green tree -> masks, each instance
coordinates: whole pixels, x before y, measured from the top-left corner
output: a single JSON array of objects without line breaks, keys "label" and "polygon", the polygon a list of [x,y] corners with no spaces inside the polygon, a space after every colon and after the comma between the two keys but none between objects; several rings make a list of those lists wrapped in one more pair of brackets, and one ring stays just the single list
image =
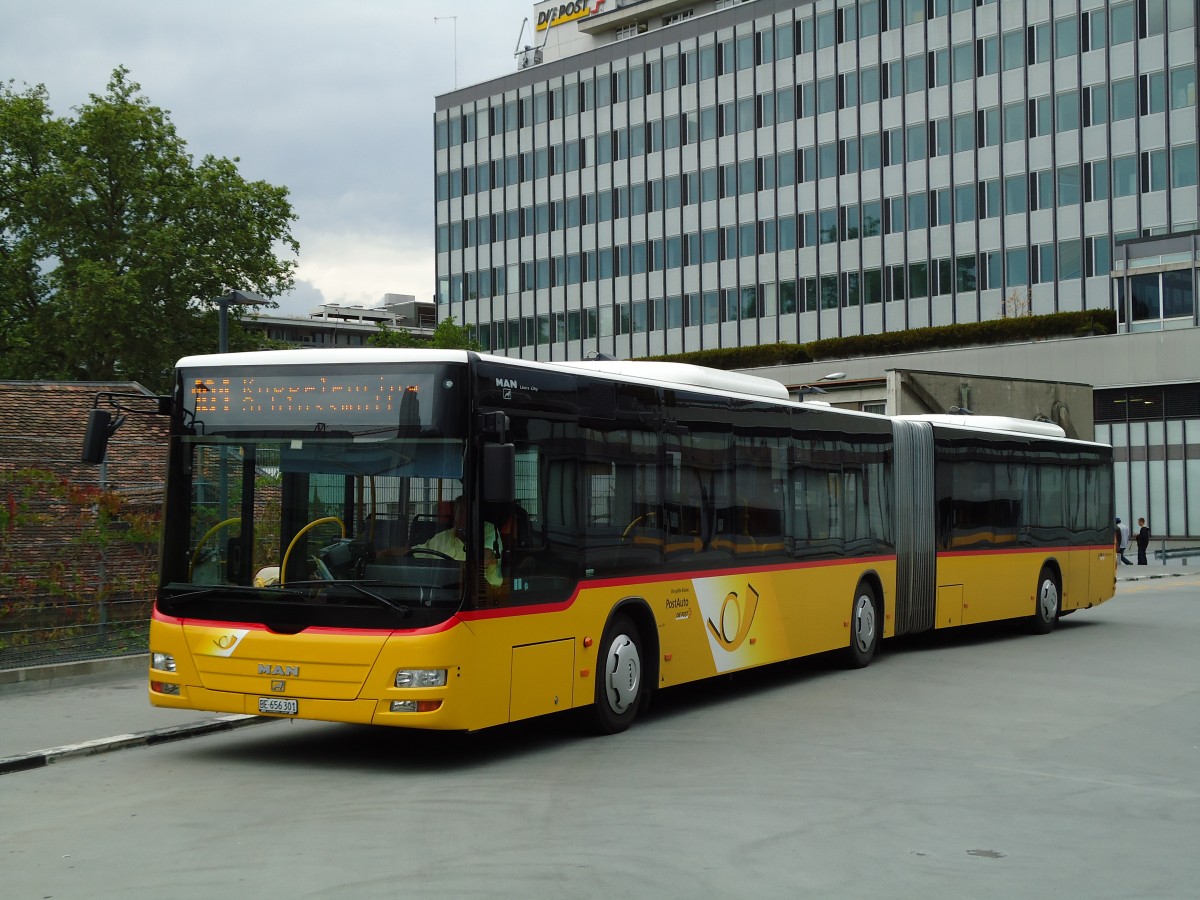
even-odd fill
[{"label": "green tree", "polygon": [[454,316],[449,316],[438,323],[430,337],[417,336],[405,328],[392,328],[380,321],[378,333],[369,336],[367,344],[378,347],[407,348],[462,349],[474,351],[482,350],[480,343],[471,337],[470,329],[466,326],[456,324]]},{"label": "green tree", "polygon": [[189,353],[215,351],[218,333],[214,298],[236,288],[272,297],[291,289],[296,262],[278,254],[300,249],[290,230],[296,219],[285,188],[242,178],[234,160],[206,156],[196,164],[165,111],[151,104],[123,67],[114,70],[104,95],[93,95],[68,118],[55,117],[44,85],[17,91],[12,82],[0,85],[0,377],[25,379],[136,380],[156,390],[167,389],[174,360]]}]

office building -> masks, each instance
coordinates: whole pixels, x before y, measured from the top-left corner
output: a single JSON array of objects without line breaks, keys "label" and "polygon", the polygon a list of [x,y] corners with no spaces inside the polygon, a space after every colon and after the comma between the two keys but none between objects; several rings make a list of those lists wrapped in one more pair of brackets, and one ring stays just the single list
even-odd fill
[{"label": "office building", "polygon": [[592,0],[535,6],[530,47],[519,54],[515,73],[438,97],[435,120],[438,311],[476,328],[485,348],[537,359],[580,358],[594,349],[622,357],[780,340],[791,341],[1115,305],[1128,329],[1196,324],[1197,190],[1197,17],[1195,0],[988,2],[984,0],[749,0],[739,3]]}]

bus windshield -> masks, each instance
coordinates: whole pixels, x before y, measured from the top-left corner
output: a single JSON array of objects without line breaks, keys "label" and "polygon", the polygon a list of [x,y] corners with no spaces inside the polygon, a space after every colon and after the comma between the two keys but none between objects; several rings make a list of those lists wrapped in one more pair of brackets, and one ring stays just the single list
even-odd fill
[{"label": "bus windshield", "polygon": [[311,626],[383,628],[420,627],[448,618],[469,595],[464,569],[467,558],[482,559],[482,530],[469,527],[466,503],[454,504],[465,493],[467,445],[462,372],[456,366],[391,365],[384,371],[364,371],[360,366],[340,377],[336,370],[238,373],[225,367],[217,377],[184,368],[178,385],[184,399],[172,433],[171,524],[165,535],[160,610],[181,617],[260,623],[276,630],[296,631]]}]

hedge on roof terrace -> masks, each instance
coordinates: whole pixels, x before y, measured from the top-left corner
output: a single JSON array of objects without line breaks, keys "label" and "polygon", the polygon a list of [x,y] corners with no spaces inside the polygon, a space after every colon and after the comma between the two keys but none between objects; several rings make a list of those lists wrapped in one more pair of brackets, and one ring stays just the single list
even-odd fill
[{"label": "hedge on roof terrace", "polygon": [[726,370],[774,366],[871,356],[887,356],[915,352],[1011,343],[1040,339],[1112,334],[1116,332],[1116,313],[1111,310],[1087,310],[1036,316],[1023,316],[986,321],[826,339],[802,344],[780,342],[760,345],[708,349],[646,358],[653,360],[688,363]]}]

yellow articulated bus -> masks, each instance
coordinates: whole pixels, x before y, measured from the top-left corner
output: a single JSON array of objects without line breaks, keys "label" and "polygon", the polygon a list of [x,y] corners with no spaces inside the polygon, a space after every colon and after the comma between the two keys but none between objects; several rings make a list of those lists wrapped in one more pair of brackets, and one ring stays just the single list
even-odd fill
[{"label": "yellow articulated bus", "polygon": [[986,621],[1021,618],[1036,632],[1049,632],[1059,616],[1110,599],[1115,587],[1111,448],[1065,438],[1055,425],[964,417],[892,418],[797,402],[775,381],[675,364],[602,361],[535,363],[461,351],[357,349],[196,356],[180,360],[168,409],[172,420],[160,583],[150,633],[149,697],[158,706],[430,729],[475,730],[563,710],[582,710],[606,734],[628,728],[653,690],[811,654],[840,651],[850,666],[867,666],[884,637]]}]

